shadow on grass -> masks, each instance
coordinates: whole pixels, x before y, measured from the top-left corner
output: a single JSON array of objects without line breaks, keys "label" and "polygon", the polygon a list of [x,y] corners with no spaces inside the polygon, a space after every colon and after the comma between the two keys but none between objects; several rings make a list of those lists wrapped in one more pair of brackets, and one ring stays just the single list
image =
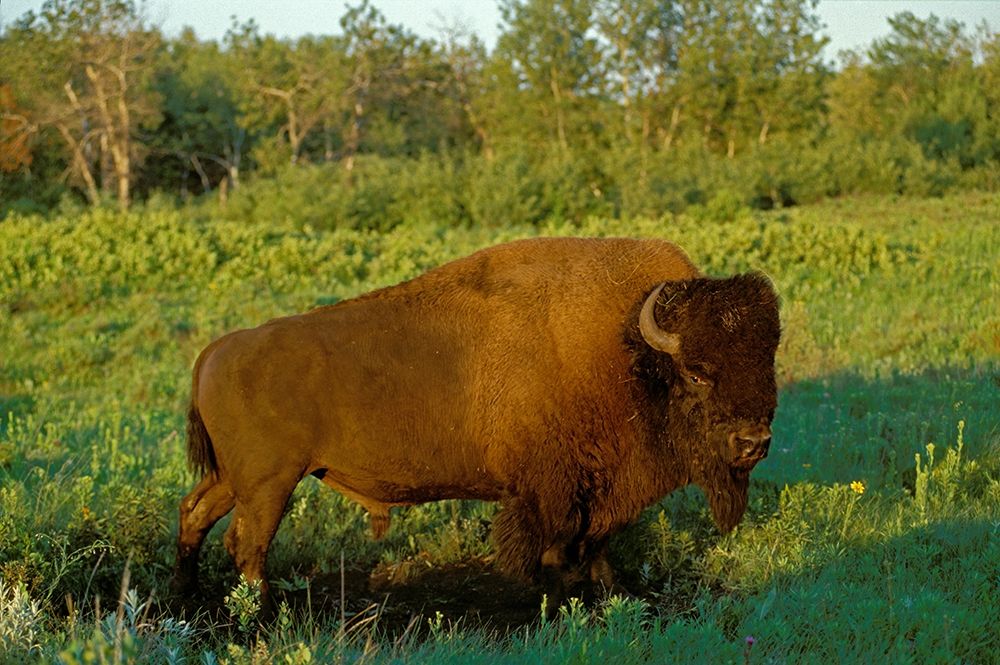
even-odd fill
[{"label": "shadow on grass", "polygon": [[959,423],[963,421],[966,455],[972,458],[984,453],[1000,440],[1000,364],[966,368],[933,368],[917,374],[895,374],[875,379],[846,371],[817,379],[800,381],[784,387],[780,392],[770,456],[755,469],[754,478],[782,484],[798,482],[843,483],[862,479],[869,487],[898,487],[910,483],[915,453],[925,454],[928,442],[939,446],[956,444]]},{"label": "shadow on grass", "polygon": [[947,518],[911,526],[894,537],[817,543],[805,553],[810,562],[795,572],[776,574],[755,590],[718,605],[713,612],[715,622],[727,640],[737,640],[748,634],[755,636],[761,656],[796,661],[804,657],[819,662],[859,662],[872,658],[889,662],[994,662],[999,644],[995,630],[1000,614],[996,601],[1000,583],[996,570],[1000,555],[1000,521],[994,518],[972,517]]}]

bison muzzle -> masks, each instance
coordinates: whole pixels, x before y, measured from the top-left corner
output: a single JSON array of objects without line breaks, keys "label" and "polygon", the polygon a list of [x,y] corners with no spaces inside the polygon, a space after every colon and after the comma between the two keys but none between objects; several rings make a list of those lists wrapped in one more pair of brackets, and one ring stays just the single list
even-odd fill
[{"label": "bison muzzle", "polygon": [[610,586],[613,580],[606,556],[608,539],[667,493],[692,483],[703,489],[720,531],[732,530],[746,510],[749,471],[767,454],[776,400],[774,358],[780,335],[778,300],[770,281],[756,273],[720,278],[703,277],[679,247],[658,239],[529,239],[492,247],[430,271],[410,281],[349,300],[225,335],[208,345],[195,364],[188,422],[188,459],[203,478],[181,502],[175,586],[189,590],[196,582],[198,550],[211,526],[235,508],[224,542],[241,574],[266,586],[265,557],[292,490],[309,474],[368,509],[375,538],[387,531],[391,508],[444,499],[500,500],[502,507],[492,524],[497,566],[504,572],[522,578],[587,579]]}]

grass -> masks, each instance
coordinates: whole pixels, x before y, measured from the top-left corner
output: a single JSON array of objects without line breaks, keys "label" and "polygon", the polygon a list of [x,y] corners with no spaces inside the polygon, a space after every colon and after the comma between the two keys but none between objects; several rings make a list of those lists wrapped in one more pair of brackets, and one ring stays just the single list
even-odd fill
[{"label": "grass", "polygon": [[[1000,195],[968,194],[934,200],[854,199],[789,210],[714,218],[704,211],[656,220],[592,220],[580,227],[469,229],[405,226],[384,234],[187,222],[183,211],[147,210],[124,216],[98,209],[75,219],[7,219],[0,229],[0,662],[333,662],[699,662],[995,662],[1000,640],[1000,306]],[[521,603],[520,614],[536,618],[541,603],[474,572],[490,549],[485,537],[493,505],[445,501],[399,512],[385,541],[369,541],[364,512],[316,483],[303,482],[289,505],[268,562],[287,604],[273,624],[261,627],[252,619],[253,590],[241,587],[216,529],[205,545],[201,613],[182,612],[173,605],[166,588],[172,561],[177,502],[194,482],[184,463],[183,418],[192,361],[201,347],[226,330],[341,299],[400,280],[483,246],[532,234],[658,236],[676,240],[709,272],[723,274],[752,267],[768,271],[782,292],[784,341],[777,360],[781,384],[772,455],[754,472],[748,515],[733,535],[718,536],[699,491],[691,488],[666,497],[613,542],[612,558],[637,599],[615,599],[593,608],[570,604],[552,620],[504,631],[469,614],[483,588],[502,595],[494,612]],[[346,625],[340,622],[340,553],[347,561]],[[389,600],[366,581],[371,570],[402,583],[388,585]],[[488,586],[467,591],[458,574]]]}]

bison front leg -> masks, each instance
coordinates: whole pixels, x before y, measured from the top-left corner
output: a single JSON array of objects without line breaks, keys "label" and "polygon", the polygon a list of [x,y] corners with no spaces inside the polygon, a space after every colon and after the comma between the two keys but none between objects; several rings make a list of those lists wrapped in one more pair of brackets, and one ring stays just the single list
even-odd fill
[{"label": "bison front leg", "polygon": [[230,484],[212,472],[204,477],[192,491],[180,503],[176,563],[171,586],[177,594],[189,593],[194,590],[197,584],[198,564],[199,553],[204,539],[215,523],[233,508],[235,501]]},{"label": "bison front leg", "polygon": [[269,547],[283,515],[286,504],[300,477],[288,478],[272,477],[266,481],[241,484],[248,487],[247,491],[237,494],[233,519],[225,535],[224,543],[241,575],[249,582],[259,582],[262,606],[266,611],[270,609],[269,588],[266,575],[266,558]]},{"label": "bison front leg", "polygon": [[634,594],[616,580],[616,576],[609,560],[609,537],[595,542],[591,549],[593,553],[589,560],[589,566],[590,580],[600,594],[605,597],[615,595],[631,598],[637,598]]},{"label": "bison front leg", "polygon": [[541,558],[541,577],[543,586],[548,596],[547,611],[549,617],[554,616],[560,605],[564,604],[570,598],[576,595],[583,578],[580,567],[573,554],[573,546],[569,543],[561,541],[547,548]]},{"label": "bison front leg", "polygon": [[536,582],[542,555],[545,549],[544,533],[537,507],[520,497],[513,497],[505,501],[502,509],[492,522],[492,537],[496,553],[496,565],[501,572],[526,582]]},{"label": "bison front leg", "polygon": [[608,538],[591,541],[586,540],[581,533],[578,537],[567,543],[563,542],[552,545],[542,556],[542,575],[547,590],[551,595],[550,611],[556,609],[558,605],[573,597],[579,598],[588,605],[613,595],[633,596],[627,590],[616,582],[614,573],[608,557]]},{"label": "bison front leg", "polygon": [[503,509],[494,521],[493,536],[497,552],[497,566],[504,572],[528,581],[540,582],[548,597],[547,612],[553,613],[583,578],[580,571],[580,563],[575,544],[580,530],[582,517],[580,511],[574,508],[569,500],[538,505],[521,497],[506,500]]},{"label": "bison front leg", "polygon": [[609,539],[604,539],[593,544],[589,549],[591,553],[588,557],[589,576],[592,583],[600,587],[607,593],[614,593],[616,586],[615,578],[613,570],[608,558],[609,543]]}]

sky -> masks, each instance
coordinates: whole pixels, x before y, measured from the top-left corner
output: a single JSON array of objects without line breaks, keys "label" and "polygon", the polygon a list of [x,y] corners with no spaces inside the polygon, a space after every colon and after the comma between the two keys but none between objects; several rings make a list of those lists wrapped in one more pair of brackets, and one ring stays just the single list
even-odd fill
[{"label": "sky", "polygon": [[[295,37],[304,34],[334,34],[339,32],[339,18],[344,12],[345,0],[146,0],[148,17],[168,35],[176,35],[183,26],[191,26],[201,39],[220,39],[231,25],[233,15],[242,21],[252,17],[265,33],[272,33],[282,37]],[[839,51],[868,46],[872,40],[889,33],[887,18],[903,11],[910,11],[922,19],[934,13],[941,18],[953,18],[964,23],[970,31],[985,19],[993,31],[1000,30],[1000,0],[820,0],[817,11],[831,40],[824,55],[832,61]],[[500,15],[496,0],[371,0],[390,23],[401,24],[422,37],[438,37],[442,27],[461,24],[480,36],[488,47],[493,47],[499,32]],[[30,10],[39,10],[44,0],[0,0],[0,27]]]}]

